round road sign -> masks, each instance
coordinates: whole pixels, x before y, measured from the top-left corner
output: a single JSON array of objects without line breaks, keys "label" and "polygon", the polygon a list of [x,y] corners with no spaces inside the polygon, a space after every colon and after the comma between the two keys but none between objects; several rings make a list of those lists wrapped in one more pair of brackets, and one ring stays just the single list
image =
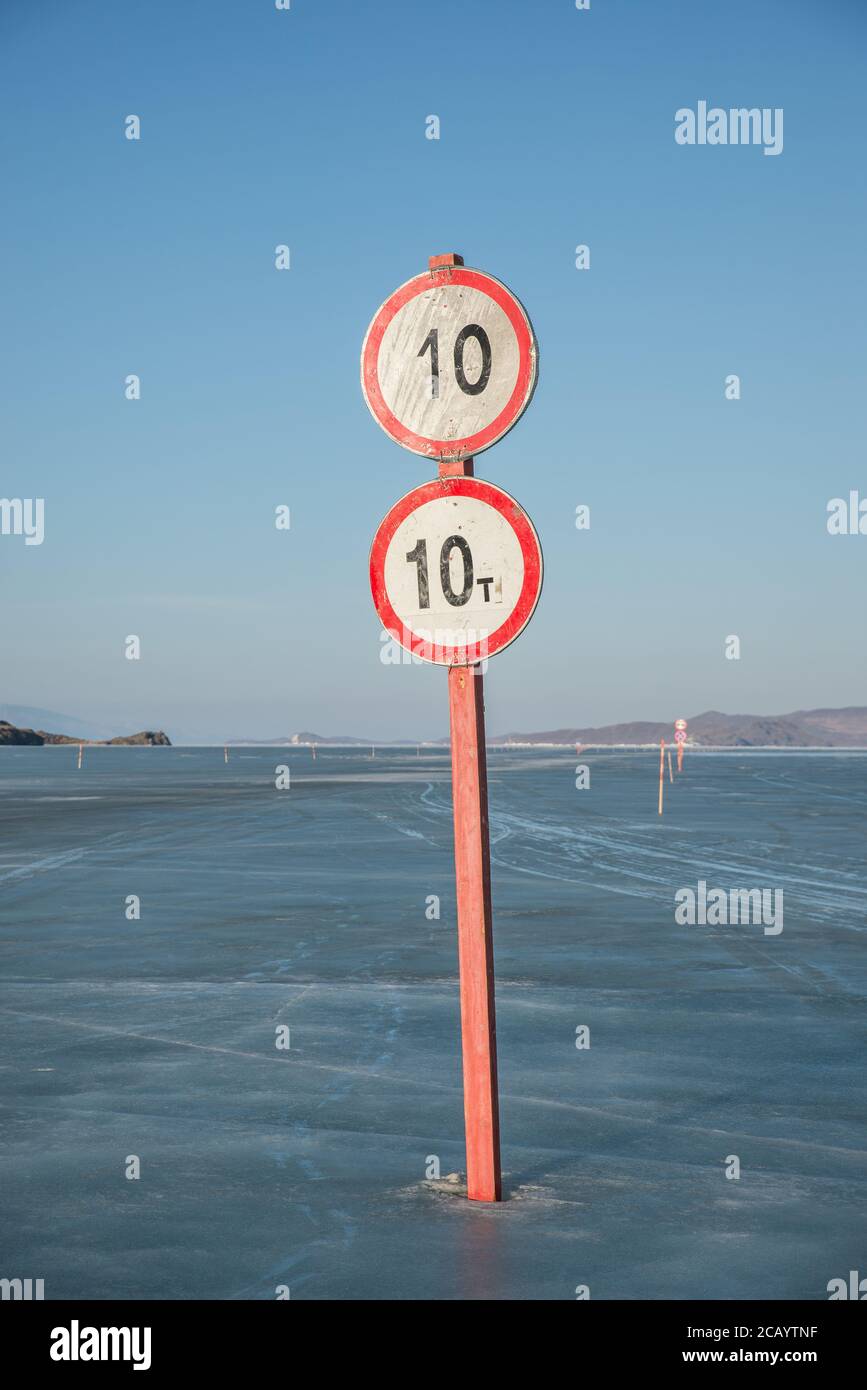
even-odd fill
[{"label": "round road sign", "polygon": [[687,736],[686,731],[682,729],[677,729],[675,732],[674,738],[677,743],[682,743],[686,742]]},{"label": "round road sign", "polygon": [[684,718],[680,718],[675,720],[675,724],[674,726],[676,730],[687,730],[687,722]]},{"label": "round road sign", "polygon": [[529,517],[512,497],[491,483],[470,476],[440,478],[415,488],[394,505],[379,526],[370,551],[370,580],[374,603],[384,628],[405,648],[424,661],[446,665],[470,665],[502,650],[518,636],[533,615],[541,590],[543,564],[540,543]]},{"label": "round road sign", "polygon": [[382,305],[368,328],[361,355],[361,385],[368,407],[384,431],[399,444],[415,453],[438,459],[460,459],[480,452],[501,439],[526,409],[535,388],[538,371],[538,350],[532,326],[521,304],[499,280],[474,268],[450,266],[418,275],[400,287]]}]

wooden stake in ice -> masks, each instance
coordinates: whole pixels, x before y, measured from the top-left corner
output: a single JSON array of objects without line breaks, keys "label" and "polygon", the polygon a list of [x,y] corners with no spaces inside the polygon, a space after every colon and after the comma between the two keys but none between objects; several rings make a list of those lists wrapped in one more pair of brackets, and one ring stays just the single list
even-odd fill
[{"label": "wooden stake in ice", "polygon": [[659,785],[658,806],[658,814],[662,816],[663,810],[664,767],[665,747],[665,741],[661,738],[660,743]]}]

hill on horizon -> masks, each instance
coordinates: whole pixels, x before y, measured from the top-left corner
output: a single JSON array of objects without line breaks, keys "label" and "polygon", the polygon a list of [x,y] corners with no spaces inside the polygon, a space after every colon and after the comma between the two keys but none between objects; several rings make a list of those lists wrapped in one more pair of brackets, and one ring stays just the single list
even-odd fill
[{"label": "hill on horizon", "polygon": [[0,720],[22,729],[44,730],[50,729],[73,738],[91,740],[119,735],[123,733],[122,728],[104,724],[99,724],[55,711],[36,707],[22,706],[0,703]]},{"label": "hill on horizon", "polygon": [[[822,708],[781,715],[728,714],[711,710],[688,718],[688,741],[697,746],[738,747],[770,746],[789,747],[867,747],[867,707],[851,706],[839,709]],[[636,721],[597,727],[571,728],[529,733],[514,733],[490,739],[495,744],[521,743],[534,744],[554,743],[596,745],[657,743],[660,739],[673,740],[674,715],[670,721]]]},{"label": "hill on horizon", "polygon": [[288,735],[266,739],[242,738],[228,738],[225,743],[229,746],[262,746],[327,745],[370,746],[375,740],[349,736],[325,736],[312,732],[304,731]]},{"label": "hill on horizon", "polygon": [[25,746],[70,745],[83,744],[89,746],[103,746],[124,745],[171,746],[171,741],[162,730],[144,730],[131,735],[118,736],[107,739],[85,738],[50,732],[40,729],[16,726],[4,719],[0,719],[0,746]]}]

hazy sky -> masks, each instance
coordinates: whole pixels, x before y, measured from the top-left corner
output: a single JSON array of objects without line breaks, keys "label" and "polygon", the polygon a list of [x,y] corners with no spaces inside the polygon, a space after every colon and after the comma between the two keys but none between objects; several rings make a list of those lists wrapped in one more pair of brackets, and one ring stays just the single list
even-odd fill
[{"label": "hazy sky", "polygon": [[[867,536],[828,536],[827,501],[867,487],[863,433],[865,378],[864,176],[867,9],[859,0],[597,0],[583,13],[570,0],[296,1],[283,13],[268,0],[164,0],[34,4],[5,0],[0,15],[3,190],[3,497],[45,498],[44,544],[0,535],[2,702],[43,706],[123,728],[164,727],[175,739],[315,732],[432,737],[447,731],[446,675],[441,669],[385,666],[367,579],[367,548],[380,518],[399,496],[435,473],[432,464],[391,444],[366,411],[357,380],[361,338],[381,301],[436,253],[453,250],[507,282],[525,303],[540,341],[540,387],[518,428],[477,460],[476,471],[514,493],[533,518],[546,554],[545,588],[534,621],[487,674],[488,729],[493,733],[721,710],[763,712],[867,702],[864,613]],[[675,143],[675,111],[698,105],[784,109],[784,151]],[[575,531],[576,504],[591,506],[591,530]],[[291,247],[291,271],[274,269],[275,246]],[[591,246],[591,270],[575,270],[576,244]],[[274,528],[276,505],[291,506],[291,531]],[[141,660],[124,659],[126,635],[141,637]],[[125,400],[124,379],[141,376],[141,400]],[[741,660],[724,659],[727,635],[741,637]],[[725,400],[725,378],[740,375],[741,400]],[[141,140],[124,138],[127,115],[141,117]],[[424,137],[428,115],[440,116],[441,139]]]}]

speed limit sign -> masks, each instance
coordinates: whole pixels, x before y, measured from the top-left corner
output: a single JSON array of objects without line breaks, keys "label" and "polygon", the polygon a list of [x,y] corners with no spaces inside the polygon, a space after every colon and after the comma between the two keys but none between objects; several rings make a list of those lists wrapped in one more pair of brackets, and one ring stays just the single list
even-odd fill
[{"label": "speed limit sign", "polygon": [[417,454],[439,459],[460,459],[480,452],[502,438],[526,409],[535,388],[538,371],[538,349],[530,321],[518,299],[490,274],[455,264],[438,273],[424,272],[405,283],[384,302],[369,326],[361,353],[361,382],[365,400],[375,419],[394,441]]},{"label": "speed limit sign", "polygon": [[487,778],[482,662],[514,641],[531,618],[541,593],[543,561],[538,537],[528,515],[507,492],[474,476],[473,456],[495,443],[516,423],[532,397],[538,373],[538,348],[528,316],[515,296],[493,276],[464,266],[461,255],[450,253],[430,257],[427,271],[406,282],[381,305],[367,330],[361,353],[361,384],[366,403],[381,428],[403,448],[438,461],[439,478],[415,488],[394,505],[376,530],[368,562],[373,600],[384,630],[415,658],[448,667],[448,683],[468,1200],[499,1201],[502,1196]]},{"label": "speed limit sign", "polygon": [[684,718],[679,718],[675,720],[675,729],[685,731],[687,728],[687,722]]},{"label": "speed limit sign", "polygon": [[374,603],[385,630],[414,655],[426,661],[449,666],[474,664],[505,648],[520,634],[532,615],[541,592],[543,563],[540,543],[530,519],[514,499],[493,484],[470,476],[445,477],[416,488],[394,505],[377,529],[370,555],[370,580]]}]

